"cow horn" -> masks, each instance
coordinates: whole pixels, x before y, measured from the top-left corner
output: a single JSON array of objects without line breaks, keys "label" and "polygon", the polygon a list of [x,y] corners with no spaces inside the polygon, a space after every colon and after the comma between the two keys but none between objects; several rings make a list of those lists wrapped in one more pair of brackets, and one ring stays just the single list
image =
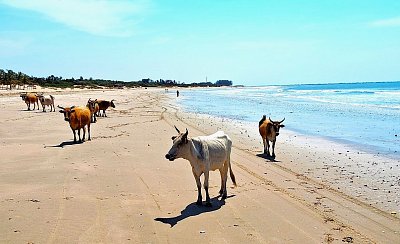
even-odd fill
[{"label": "cow horn", "polygon": [[64,110],[64,108],[58,105],[57,107]]},{"label": "cow horn", "polygon": [[180,130],[174,125],[175,128],[178,133],[180,134]]},{"label": "cow horn", "polygon": [[75,107],[76,106],[72,106],[71,108],[70,106],[70,109],[74,109]]},{"label": "cow horn", "polygon": [[281,123],[286,119],[284,118],[283,120],[278,123]]},{"label": "cow horn", "polygon": [[184,137],[187,137],[188,135],[188,129],[186,127],[186,133],[185,131]]},{"label": "cow horn", "polygon": [[275,122],[269,117],[269,121],[273,123]]}]

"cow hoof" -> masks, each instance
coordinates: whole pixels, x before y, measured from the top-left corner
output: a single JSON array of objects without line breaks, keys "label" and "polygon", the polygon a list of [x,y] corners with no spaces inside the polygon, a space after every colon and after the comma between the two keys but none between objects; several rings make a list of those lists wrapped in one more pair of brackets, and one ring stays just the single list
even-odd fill
[{"label": "cow hoof", "polygon": [[212,206],[211,202],[207,202],[205,206],[208,207],[212,207]]},{"label": "cow hoof", "polygon": [[219,192],[220,196],[221,195],[223,194],[223,190],[221,189]]},{"label": "cow hoof", "polygon": [[196,205],[201,206],[202,205],[202,201],[198,201],[197,200]]},{"label": "cow hoof", "polygon": [[222,200],[225,200],[227,198],[227,194],[223,194],[222,196]]}]

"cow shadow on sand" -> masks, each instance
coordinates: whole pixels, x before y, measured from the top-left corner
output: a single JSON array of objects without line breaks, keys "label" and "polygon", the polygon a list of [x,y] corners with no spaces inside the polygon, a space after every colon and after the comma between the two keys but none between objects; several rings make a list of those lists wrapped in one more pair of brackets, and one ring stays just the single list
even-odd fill
[{"label": "cow shadow on sand", "polygon": [[56,148],[64,148],[66,146],[70,146],[82,144],[83,142],[76,141],[78,142],[70,141],[64,141],[57,145],[45,146],[45,148],[49,147]]},{"label": "cow shadow on sand", "polygon": [[32,110],[25,109],[21,109],[18,111],[23,112],[28,112],[35,113],[42,112],[41,108],[40,110],[34,109],[36,110],[30,109]]},{"label": "cow shadow on sand", "polygon": [[268,154],[261,153],[259,154],[257,154],[255,155],[261,158],[265,159],[271,162],[280,162],[282,161],[274,160],[276,159],[271,156],[266,155]]},{"label": "cow shadow on sand", "polygon": [[[195,203],[192,203],[186,206],[187,207],[183,210],[182,210],[180,215],[174,217],[164,218],[156,218],[153,220],[161,222],[165,224],[169,224],[171,228],[181,221],[187,218],[196,216],[204,213],[211,212],[218,210],[224,205],[225,205],[225,200],[218,200],[218,197],[213,197],[215,198],[211,198],[212,207],[208,207],[203,205],[200,206]],[[236,195],[231,195],[226,198],[229,198],[233,197]]]}]

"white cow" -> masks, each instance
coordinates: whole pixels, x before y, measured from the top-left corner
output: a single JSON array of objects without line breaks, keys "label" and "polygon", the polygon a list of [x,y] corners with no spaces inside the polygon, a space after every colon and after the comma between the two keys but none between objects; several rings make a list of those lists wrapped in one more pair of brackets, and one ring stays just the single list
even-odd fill
[{"label": "white cow", "polygon": [[196,204],[201,206],[202,200],[200,176],[204,173],[204,187],[206,194],[206,206],[211,206],[211,204],[208,190],[209,184],[209,171],[219,170],[221,177],[221,187],[219,192],[223,199],[226,199],[227,195],[226,185],[228,169],[229,167],[230,176],[232,181],[236,187],[235,177],[231,168],[230,157],[232,142],[228,135],[226,135],[223,131],[219,131],[214,134],[207,136],[203,136],[188,138],[188,129],[185,133],[181,133],[175,126],[175,128],[180,135],[172,137],[173,145],[169,151],[165,156],[168,160],[172,161],[178,158],[182,158],[188,160],[192,167],[192,171],[197,184],[198,192],[198,198]]}]

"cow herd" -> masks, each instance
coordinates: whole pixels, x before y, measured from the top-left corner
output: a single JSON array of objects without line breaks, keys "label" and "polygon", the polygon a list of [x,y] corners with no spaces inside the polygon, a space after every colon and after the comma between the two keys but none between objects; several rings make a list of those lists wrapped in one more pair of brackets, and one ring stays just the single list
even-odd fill
[{"label": "cow herd", "polygon": [[[68,122],[73,133],[74,137],[74,143],[81,142],[85,141],[86,129],[88,134],[87,139],[91,141],[90,132],[90,124],[96,122],[98,116],[107,117],[106,110],[110,107],[115,108],[114,100],[109,101],[94,99],[96,100],[89,99],[86,106],[80,106],[62,107],[58,105],[57,107],[61,109],[58,111],[64,115],[64,120]],[[55,108],[54,101],[55,99],[53,95],[45,96],[41,93],[29,92],[31,93],[21,93],[20,96],[27,106],[27,110],[31,110],[31,104],[33,104],[33,110],[37,109],[39,111],[39,100],[45,113],[45,106],[50,106],[50,112],[55,112]],[[77,140],[76,136],[76,132],[77,132],[79,140]],[[83,133],[81,138],[81,128]]]},{"label": "cow herd", "polygon": [[[211,200],[209,194],[209,172],[217,170],[220,172],[221,182],[221,186],[219,193],[222,199],[227,199],[227,186],[228,171],[233,184],[236,186],[235,176],[232,170],[230,158],[232,146],[232,142],[229,136],[222,131],[207,136],[189,137],[187,128],[183,134],[176,126],[175,128],[179,135],[171,137],[173,145],[165,156],[165,158],[171,161],[180,158],[187,159],[190,163],[192,168],[192,172],[197,185],[198,195],[196,205],[202,205],[202,198],[200,177],[204,174],[204,187],[206,195],[206,206],[211,206]],[[115,108],[114,100],[108,101],[88,98],[86,106],[77,106],[65,107],[57,106],[60,110],[58,111],[64,115],[64,120],[68,122],[73,133],[74,137],[74,144],[78,141],[76,135],[77,131],[79,142],[84,142],[87,128],[87,139],[91,141],[90,129],[91,123],[95,123],[98,116],[107,117],[106,110],[110,107]],[[266,114],[262,118],[259,122],[259,132],[262,138],[264,154],[268,157],[275,159],[275,144],[280,128],[285,127],[282,123],[285,119],[278,121],[274,121],[270,118],[266,119]],[[20,95],[30,111],[31,104],[39,110],[39,106],[38,102],[39,100],[45,113],[45,106],[50,106],[50,111],[55,111],[54,104],[54,99],[53,95],[45,96],[43,94],[31,93],[23,93]],[[270,154],[270,141],[272,144],[272,154]],[[81,128],[83,133],[81,138]]]}]

